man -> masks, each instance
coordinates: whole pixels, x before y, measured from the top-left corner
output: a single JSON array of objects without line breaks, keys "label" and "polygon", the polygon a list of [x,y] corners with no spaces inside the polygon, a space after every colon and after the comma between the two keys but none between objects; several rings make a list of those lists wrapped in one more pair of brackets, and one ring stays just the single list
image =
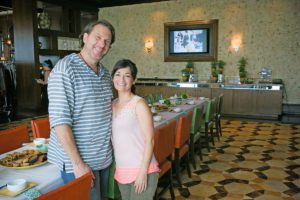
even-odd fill
[{"label": "man", "polygon": [[100,199],[100,195],[97,191],[97,186],[99,182],[98,178],[100,175],[100,184],[101,192],[105,194],[106,190],[109,168],[112,161],[112,153],[110,141],[111,133],[111,120],[112,116],[111,105],[112,94],[111,77],[109,71],[99,62],[108,52],[115,39],[115,31],[112,25],[103,19],[86,26],[80,36],[82,49],[78,55],[74,53],[65,57],[56,64],[50,75],[48,83],[49,107],[49,114],[51,130],[48,158],[49,162],[57,165],[61,171],[61,175],[65,183],[93,171],[94,185],[91,191],[91,199]]}]

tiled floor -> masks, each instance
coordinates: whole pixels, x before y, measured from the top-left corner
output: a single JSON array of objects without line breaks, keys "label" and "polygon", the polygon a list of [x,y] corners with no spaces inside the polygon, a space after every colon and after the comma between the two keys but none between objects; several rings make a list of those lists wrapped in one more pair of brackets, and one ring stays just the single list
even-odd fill
[{"label": "tiled floor", "polygon": [[[207,199],[238,200],[244,199],[251,200],[285,200],[300,199],[300,125],[294,125],[269,122],[261,122],[230,120],[223,120],[222,125],[223,135],[220,142],[216,142],[215,148],[209,153],[205,153],[202,162],[198,158],[197,169],[193,171],[191,179],[187,177],[186,170],[183,175],[184,189],[189,191],[190,196],[186,198],[180,195],[179,189],[175,189],[175,195],[178,200],[182,199],[201,200]],[[164,199],[171,199],[168,190],[164,195]]]}]

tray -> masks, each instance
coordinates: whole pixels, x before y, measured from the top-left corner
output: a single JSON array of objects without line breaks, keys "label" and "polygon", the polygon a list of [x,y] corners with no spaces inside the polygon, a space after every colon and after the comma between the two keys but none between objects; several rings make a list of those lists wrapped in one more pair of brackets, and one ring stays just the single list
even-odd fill
[{"label": "tray", "polygon": [[1,189],[0,190],[0,195],[5,196],[14,197],[33,187],[37,185],[37,183],[33,182],[28,182],[27,185],[28,186],[24,189],[18,192],[13,192],[8,190],[7,187],[5,187]]}]

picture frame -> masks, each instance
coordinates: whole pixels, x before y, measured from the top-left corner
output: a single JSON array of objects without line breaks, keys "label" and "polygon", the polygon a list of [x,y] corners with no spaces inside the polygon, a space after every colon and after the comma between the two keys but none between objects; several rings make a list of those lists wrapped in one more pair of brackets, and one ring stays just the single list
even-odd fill
[{"label": "picture frame", "polygon": [[187,61],[217,61],[218,39],[218,22],[217,18],[212,20],[200,20],[192,21],[176,22],[172,22],[164,23],[164,61],[168,62]]}]

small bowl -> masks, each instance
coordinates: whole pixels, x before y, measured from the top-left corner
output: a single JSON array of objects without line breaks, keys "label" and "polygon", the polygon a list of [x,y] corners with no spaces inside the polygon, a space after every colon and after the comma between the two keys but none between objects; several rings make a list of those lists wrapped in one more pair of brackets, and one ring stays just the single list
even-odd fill
[{"label": "small bowl", "polygon": [[34,141],[33,141],[36,146],[40,146],[44,144],[46,144],[46,139],[44,138],[35,138]]},{"label": "small bowl", "polygon": [[7,189],[10,191],[14,192],[18,192],[26,188],[27,186],[27,181],[24,179],[17,179],[12,181],[11,181],[7,183]]},{"label": "small bowl", "polygon": [[48,152],[48,144],[44,144],[36,146],[36,149],[39,151],[44,152]]},{"label": "small bowl", "polygon": [[175,113],[176,112],[180,112],[181,110],[181,108],[177,107],[173,109]]},{"label": "small bowl", "polygon": [[187,102],[189,105],[194,105],[195,103],[195,101],[193,100],[191,100]]},{"label": "small bowl", "polygon": [[162,116],[156,115],[157,116],[153,116],[153,120],[156,122],[158,122],[162,120]]}]

